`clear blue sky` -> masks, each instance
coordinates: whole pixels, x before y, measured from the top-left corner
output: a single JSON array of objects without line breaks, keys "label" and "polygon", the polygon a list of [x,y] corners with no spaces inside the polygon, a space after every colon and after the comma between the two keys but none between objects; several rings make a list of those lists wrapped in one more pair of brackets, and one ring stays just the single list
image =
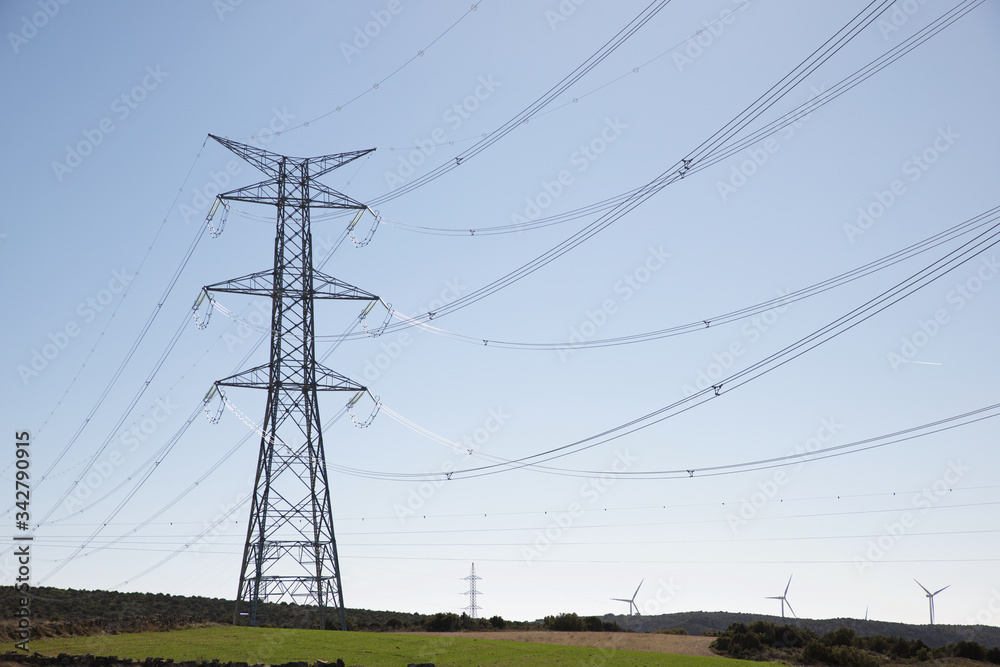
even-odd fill
[{"label": "clear blue sky", "polygon": [[[7,164],[0,250],[4,296],[3,430],[10,446],[0,469],[13,499],[13,433],[32,432],[32,473],[39,477],[71,445],[30,499],[33,520],[49,517],[36,531],[34,581],[59,586],[234,597],[247,515],[245,505],[210,537],[150,570],[249,494],[258,443],[254,437],[170,508],[150,519],[219,460],[249,429],[229,410],[215,426],[200,414],[115,517],[110,516],[219,378],[268,359],[257,333],[216,313],[204,331],[189,316],[201,286],[270,267],[274,209],[238,207],[217,239],[204,234],[167,297],[157,306],[201,227],[217,183],[230,190],[262,176],[205,137],[211,132],[296,157],[377,147],[374,155],[328,175],[325,184],[369,202],[449,161],[548,91],[642,11],[647,2],[483,2],[471,13],[468,2],[270,3],[247,0],[92,4],[38,0],[0,6]],[[998,624],[999,458],[994,420],[831,459],[721,476],[642,480],[587,478],[523,470],[449,482],[376,480],[344,470],[417,473],[466,468],[490,456],[515,459],[593,435],[679,400],[704,376],[737,373],[826,325],[931,263],[954,243],[777,311],[672,338],[571,352],[500,349],[414,331],[344,342],[325,364],[367,385],[392,410],[435,434],[476,448],[473,457],[418,435],[382,413],[364,430],[343,419],[325,428],[346,605],[417,612],[461,611],[470,563],[476,562],[483,614],[523,620],[566,611],[589,615],[625,611],[624,598],[645,578],[636,600],[644,614],[702,609],[773,613],[790,574],[789,599],[798,615],[926,622],[927,602],[913,579],[936,591],[937,622]],[[918,242],[997,206],[1000,7],[990,1],[792,128],[672,184],[581,246],[497,293],[434,323],[478,339],[549,342],[624,336],[707,319],[828,279]],[[430,236],[404,226],[480,229],[581,208],[646,184],[727,123],[858,13],[865,3],[674,1],[539,115],[445,176],[378,207],[385,220],[367,247],[342,244],[324,270],[412,314],[433,310],[512,271],[582,229],[593,217],[502,235]],[[657,425],[551,463],[576,470],[697,470],[867,439],[997,403],[998,252],[990,250],[872,318],[760,378]],[[750,128],[805,102],[931,23],[954,4],[898,2]],[[359,313],[352,303],[319,305],[318,334],[340,334]],[[230,389],[228,396],[251,420],[260,421],[264,392]],[[348,221],[314,220],[314,245],[325,254]],[[102,393],[154,310],[157,318],[98,407]],[[250,297],[219,298],[252,321],[261,311]],[[108,524],[77,558],[48,575],[102,523]],[[323,414],[337,414],[343,396],[324,396]],[[156,373],[159,358],[183,324],[179,341]],[[0,559],[9,580],[10,553]]]}]

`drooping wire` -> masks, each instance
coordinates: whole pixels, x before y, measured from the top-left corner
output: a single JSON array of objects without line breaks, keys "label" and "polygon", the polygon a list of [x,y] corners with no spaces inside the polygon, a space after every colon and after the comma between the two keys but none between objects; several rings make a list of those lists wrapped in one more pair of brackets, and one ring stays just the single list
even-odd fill
[{"label": "drooping wire", "polygon": [[[596,220],[536,258],[498,279],[445,305],[434,314],[438,316],[456,311],[509,286],[551,262],[612,224],[668,185],[682,179],[693,170],[698,168],[698,155],[711,160],[711,150],[720,151],[726,149],[727,144],[739,131],[761,115],[800,82],[829,59],[891,4],[890,0],[870,4],[818,49],[722,128],[650,183],[629,193],[627,197],[619,197],[611,208]],[[413,324],[408,322],[389,326],[387,331],[394,331]],[[983,0],[970,0],[971,4],[966,6],[966,12]],[[430,319],[429,313],[412,318],[418,320]]]},{"label": "drooping wire", "polygon": [[[121,298],[112,311],[108,321],[98,336],[98,340],[85,357],[79,368],[68,384],[50,412],[35,431],[36,435],[40,434],[52,418],[56,411],[63,403],[92,357],[112,322],[120,320],[116,316],[120,307],[125,303],[125,298],[131,286],[131,282],[125,286]],[[135,272],[136,276],[140,275],[171,213],[176,205],[184,188],[190,179],[194,169],[201,157],[201,153],[207,142],[207,137],[203,142],[183,179],[181,186],[168,207],[167,213],[162,220],[137,267]],[[36,486],[48,475],[64,454],[65,450],[57,459],[36,481]],[[96,411],[96,407],[88,416],[83,424],[87,423]],[[190,250],[183,260],[185,264],[190,255]],[[145,327],[141,336],[144,336],[149,327]],[[151,317],[155,318],[158,308]],[[195,245],[199,236],[196,236]],[[138,345],[134,344],[132,350]]]},{"label": "drooping wire", "polygon": [[[610,442],[644,429],[683,413],[760,378],[821,345],[852,329],[877,314],[953,271],[1000,242],[1000,222],[972,240],[949,252],[929,265],[863,304],[814,332],[745,369],[719,380],[716,384],[646,414],[582,439],[516,459],[511,463],[501,463],[452,471],[448,473],[448,479],[484,476],[524,468],[546,472],[553,471],[564,472],[568,471],[541,465]],[[436,471],[415,473],[390,473],[344,468],[343,472],[385,479],[441,479],[442,473]],[[698,467],[650,472],[660,477],[679,476],[693,476]]]},{"label": "drooping wire", "polygon": [[473,336],[450,331],[406,315],[386,305],[391,316],[429,333],[480,346],[538,351],[569,350],[615,346],[645,342],[699,331],[747,318],[815,296],[891,267],[995,222],[1000,216],[1000,205],[970,219],[912,245],[861,266],[811,285],[756,304],[725,313],[698,319],[687,323],[641,333],[611,338],[578,341],[542,342],[508,341],[482,336]]},{"label": "drooping wire", "polygon": [[339,112],[345,107],[360,99],[372,91],[377,90],[380,86],[393,77],[413,62],[424,55],[429,49],[445,36],[461,22],[473,13],[477,11],[479,7],[485,0],[480,0],[472,4],[468,10],[425,46],[390,73],[377,81],[369,88],[340,104],[336,108],[300,124],[282,131],[287,132],[306,127],[335,113]]},{"label": "drooping wire", "polygon": [[437,179],[479,154],[532,118],[614,52],[665,7],[671,0],[657,0],[646,7],[633,19],[580,65],[519,113],[475,144],[450,160],[418,178],[385,195],[372,200],[369,204],[374,207],[408,193]]},{"label": "drooping wire", "polygon": [[[948,11],[910,37],[831,87],[762,128],[716,152],[711,158],[703,160],[696,166],[689,166],[684,175],[690,175],[711,167],[775,134],[781,130],[808,117],[811,113],[873,76],[948,27],[980,5],[985,0],[966,0]],[[640,192],[640,187],[622,194],[572,210],[527,221],[495,226],[457,229],[421,226],[406,223],[383,216],[383,222],[390,226],[417,233],[453,236],[482,236],[517,233],[529,230],[540,229],[582,218],[612,209]]]}]

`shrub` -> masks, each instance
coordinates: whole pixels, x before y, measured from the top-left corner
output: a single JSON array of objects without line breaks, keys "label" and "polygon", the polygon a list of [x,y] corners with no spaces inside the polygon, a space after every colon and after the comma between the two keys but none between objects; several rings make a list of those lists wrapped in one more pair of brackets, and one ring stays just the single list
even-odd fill
[{"label": "shrub", "polygon": [[439,612],[430,617],[426,622],[427,631],[440,632],[454,632],[460,627],[460,617],[453,613],[445,613]]},{"label": "shrub", "polygon": [[960,641],[951,647],[951,654],[957,657],[964,658],[976,661],[985,661],[987,652],[986,647],[976,642]]},{"label": "shrub", "polygon": [[847,647],[852,646],[856,634],[854,630],[846,627],[842,627],[823,636],[822,640],[825,645],[832,646],[842,646]]},{"label": "shrub", "polygon": [[564,613],[556,616],[546,616],[543,621],[545,628],[549,630],[558,631],[582,631],[585,629],[584,622],[576,613]]}]

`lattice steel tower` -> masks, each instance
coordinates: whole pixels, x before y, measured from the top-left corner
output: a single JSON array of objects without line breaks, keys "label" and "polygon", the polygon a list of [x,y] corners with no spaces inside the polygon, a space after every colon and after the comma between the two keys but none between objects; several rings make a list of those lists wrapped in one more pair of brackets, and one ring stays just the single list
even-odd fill
[{"label": "lattice steel tower", "polygon": [[307,158],[287,157],[211,135],[212,138],[269,176],[265,181],[217,195],[220,200],[271,204],[278,209],[273,268],[205,287],[205,291],[267,296],[271,298],[270,362],[215,382],[217,387],[248,387],[268,390],[254,490],[239,582],[234,624],[245,614],[252,626],[261,621],[261,603],[287,601],[319,607],[319,628],[325,628],[328,608],[337,608],[341,629],[347,629],[317,395],[318,391],[365,391],[364,387],[316,362],[313,299],[377,300],[376,296],[313,270],[310,208],[365,210],[366,206],[319,183],[315,179],[375,149]]},{"label": "lattice steel tower", "polygon": [[477,589],[476,581],[483,579],[475,574],[475,565],[472,563],[470,575],[462,579],[470,581],[470,590],[465,593],[469,598],[469,605],[464,608],[468,613],[470,618],[478,618],[478,613],[481,608],[477,604],[477,596],[479,592]]}]

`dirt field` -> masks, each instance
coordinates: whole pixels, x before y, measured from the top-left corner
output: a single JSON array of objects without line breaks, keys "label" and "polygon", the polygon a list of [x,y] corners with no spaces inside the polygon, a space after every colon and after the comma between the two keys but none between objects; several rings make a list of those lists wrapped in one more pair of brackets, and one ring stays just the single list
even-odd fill
[{"label": "dirt field", "polygon": [[499,632],[425,633],[418,634],[499,640],[555,644],[590,647],[703,656],[716,656],[708,647],[714,638],[710,637],[641,633],[579,632],[530,631],[505,631]]}]

